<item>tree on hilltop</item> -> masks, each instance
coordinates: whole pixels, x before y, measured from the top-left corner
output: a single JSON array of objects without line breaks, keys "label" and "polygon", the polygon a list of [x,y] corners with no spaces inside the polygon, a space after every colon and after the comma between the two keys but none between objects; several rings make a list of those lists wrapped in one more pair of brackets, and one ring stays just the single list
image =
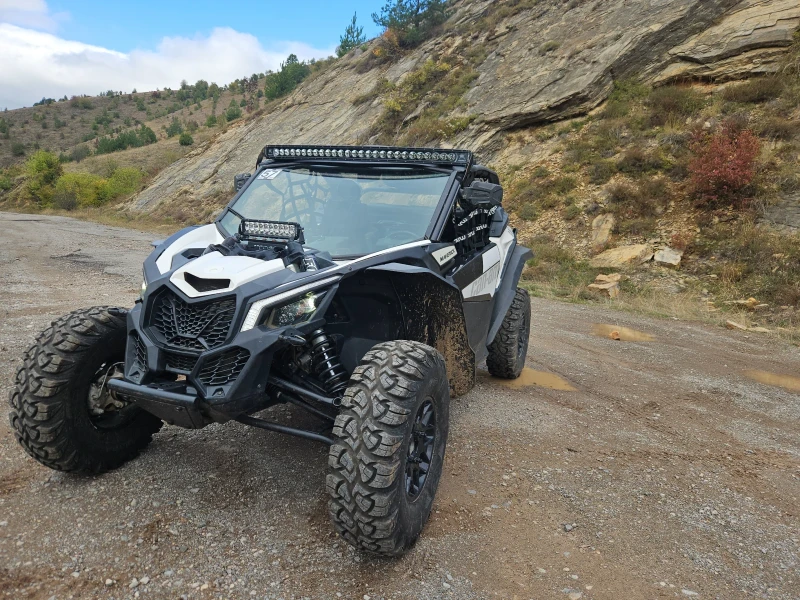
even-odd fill
[{"label": "tree on hilltop", "polygon": [[357,25],[357,13],[354,13],[351,21],[344,33],[340,38],[340,44],[336,51],[338,56],[341,57],[345,55],[350,51],[366,42],[366,38],[363,34],[363,27]]},{"label": "tree on hilltop", "polygon": [[418,44],[428,37],[436,27],[442,24],[447,19],[446,0],[389,0],[379,13],[373,13],[372,17],[375,23],[387,30],[391,30],[396,34],[401,45],[406,46],[413,46]]}]

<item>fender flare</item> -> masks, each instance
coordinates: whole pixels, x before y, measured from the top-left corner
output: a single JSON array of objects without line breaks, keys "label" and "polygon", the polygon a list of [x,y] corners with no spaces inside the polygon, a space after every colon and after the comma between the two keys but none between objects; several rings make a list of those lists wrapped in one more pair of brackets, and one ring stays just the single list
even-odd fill
[{"label": "fender flare", "polygon": [[503,320],[513,300],[521,274],[527,261],[533,258],[532,250],[522,246],[515,246],[514,250],[509,254],[509,258],[504,270],[500,285],[495,295],[495,300],[490,325],[487,336],[487,346],[493,342],[501,326]]}]

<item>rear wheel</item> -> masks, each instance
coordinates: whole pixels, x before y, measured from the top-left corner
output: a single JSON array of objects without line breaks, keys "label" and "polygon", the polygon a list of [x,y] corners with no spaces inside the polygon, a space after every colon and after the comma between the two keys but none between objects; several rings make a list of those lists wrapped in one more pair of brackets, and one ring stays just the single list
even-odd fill
[{"label": "rear wheel", "polygon": [[492,376],[508,379],[515,379],[519,377],[524,367],[529,342],[531,309],[529,296],[527,291],[521,288],[517,288],[514,299],[505,316],[497,335],[488,348],[489,352],[486,361],[489,372]]},{"label": "rear wheel", "polygon": [[436,350],[419,342],[395,341],[378,344],[366,354],[352,376],[333,430],[335,441],[330,450],[327,488],[331,498],[329,509],[335,528],[352,545],[368,552],[388,556],[397,556],[406,552],[415,542],[429,517],[442,469],[448,433],[449,411],[449,387],[444,359]]},{"label": "rear wheel", "polygon": [[77,310],[59,319],[43,332],[24,356],[22,367],[17,371],[15,385],[10,394],[10,421],[17,440],[30,455],[45,466],[61,471],[97,473],[114,468],[135,457],[151,440],[162,424],[159,419],[111,392],[106,385],[108,380],[122,375],[126,341],[126,310],[106,307]]}]

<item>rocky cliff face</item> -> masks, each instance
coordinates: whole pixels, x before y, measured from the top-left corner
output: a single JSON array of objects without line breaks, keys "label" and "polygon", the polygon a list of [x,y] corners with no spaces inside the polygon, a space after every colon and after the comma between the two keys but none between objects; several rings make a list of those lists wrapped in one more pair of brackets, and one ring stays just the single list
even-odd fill
[{"label": "rocky cliff face", "polygon": [[[791,44],[793,34],[800,24],[800,3],[796,0],[575,0],[568,2],[549,0],[461,0],[454,3],[454,11],[441,36],[431,40],[397,62],[361,72],[365,57],[359,52],[350,54],[303,84],[277,107],[251,122],[236,125],[164,170],[130,205],[133,210],[150,211],[164,201],[203,201],[229,195],[234,173],[252,170],[260,149],[267,143],[368,143],[383,112],[382,98],[360,104],[353,101],[373,90],[383,78],[395,84],[429,58],[454,56],[472,47],[484,49],[486,57],[476,68],[478,76],[465,98],[466,113],[474,117],[469,128],[441,144],[467,147],[490,159],[500,148],[504,131],[584,114],[605,101],[616,80],[637,76],[656,84],[695,78],[727,80],[776,71],[784,49]],[[483,29],[474,25],[484,22],[492,24]]]}]

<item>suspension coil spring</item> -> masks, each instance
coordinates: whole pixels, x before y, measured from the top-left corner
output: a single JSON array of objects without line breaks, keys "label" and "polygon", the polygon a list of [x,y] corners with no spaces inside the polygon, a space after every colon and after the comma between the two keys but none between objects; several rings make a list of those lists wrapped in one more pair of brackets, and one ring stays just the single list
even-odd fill
[{"label": "suspension coil spring", "polygon": [[348,376],[340,360],[335,342],[322,328],[311,333],[309,337],[311,347],[312,367],[315,374],[329,393],[334,396],[341,396],[347,386]]}]

